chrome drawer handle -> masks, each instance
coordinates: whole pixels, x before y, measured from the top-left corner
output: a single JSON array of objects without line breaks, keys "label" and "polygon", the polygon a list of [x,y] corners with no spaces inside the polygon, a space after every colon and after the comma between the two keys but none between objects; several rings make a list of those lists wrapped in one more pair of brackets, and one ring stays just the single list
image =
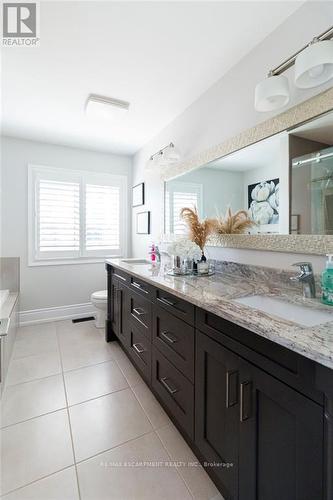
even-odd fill
[{"label": "chrome drawer handle", "polygon": [[251,417],[252,405],[251,398],[252,400],[252,382],[250,381],[245,381],[240,384],[240,422],[243,422],[247,420]]},{"label": "chrome drawer handle", "polygon": [[176,343],[178,339],[174,336],[169,333],[171,332],[166,331],[162,331],[161,334],[162,337],[166,339],[169,343]]},{"label": "chrome drawer handle", "polygon": [[134,308],[133,311],[133,313],[137,314],[139,316],[146,314],[146,312],[142,309],[138,308]]},{"label": "chrome drawer handle", "polygon": [[122,280],[123,281],[127,281],[125,280],[127,279],[122,276],[116,273],[113,274],[115,278],[116,276],[117,278]]},{"label": "chrome drawer handle", "polygon": [[172,302],[172,301],[167,299],[164,297],[162,298],[158,298],[156,299],[166,305],[174,307],[175,305],[176,307],[176,302]]},{"label": "chrome drawer handle", "polygon": [[172,388],[167,382],[168,378],[166,377],[164,377],[160,379],[160,381],[162,384],[171,395],[172,395],[179,391],[178,390],[177,388]]},{"label": "chrome drawer handle", "polygon": [[134,281],[130,284],[134,287],[146,293],[148,293],[146,289],[140,284]]},{"label": "chrome drawer handle", "polygon": [[132,345],[134,346],[133,347],[135,351],[139,354],[141,354],[146,351],[141,345],[142,344],[137,343]]}]

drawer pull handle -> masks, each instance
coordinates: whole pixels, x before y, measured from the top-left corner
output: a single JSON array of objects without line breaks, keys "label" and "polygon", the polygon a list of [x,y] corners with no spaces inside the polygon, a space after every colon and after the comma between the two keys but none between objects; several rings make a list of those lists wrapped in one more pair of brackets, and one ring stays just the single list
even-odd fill
[{"label": "drawer pull handle", "polygon": [[252,403],[252,382],[248,381],[240,383],[240,422],[243,422],[247,420],[251,417]]},{"label": "drawer pull handle", "polygon": [[141,345],[142,344],[137,343],[132,345],[134,346],[133,347],[135,351],[139,354],[141,354],[146,351]]},{"label": "drawer pull handle", "polygon": [[116,278],[120,279],[125,282],[126,280],[127,279],[122,276],[116,273],[114,273],[114,277],[118,277]]},{"label": "drawer pull handle", "polygon": [[148,293],[146,289],[140,284],[134,281],[130,284],[134,287],[146,293]]},{"label": "drawer pull handle", "polygon": [[175,388],[170,387],[170,386],[167,381],[169,379],[166,377],[164,377],[160,379],[160,381],[162,384],[171,395],[172,395],[179,391],[177,390],[179,389]]},{"label": "drawer pull handle", "polygon": [[139,316],[146,314],[146,312],[142,309],[138,308],[134,308],[133,310],[133,314],[134,313]]},{"label": "drawer pull handle", "polygon": [[178,339],[167,331],[162,331],[161,334],[162,337],[166,339],[169,343],[173,344],[177,342]]},{"label": "drawer pull handle", "polygon": [[176,306],[176,302],[173,302],[164,297],[160,298],[157,298],[157,300],[166,305],[174,307]]},{"label": "drawer pull handle", "polygon": [[226,376],[226,408],[230,408],[238,403],[238,372],[237,370],[233,370],[231,371],[227,371]]}]

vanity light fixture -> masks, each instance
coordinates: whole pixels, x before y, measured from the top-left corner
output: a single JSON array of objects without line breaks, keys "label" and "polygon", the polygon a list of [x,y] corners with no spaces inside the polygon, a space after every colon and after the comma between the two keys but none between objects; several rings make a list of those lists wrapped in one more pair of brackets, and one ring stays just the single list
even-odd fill
[{"label": "vanity light fixture", "polygon": [[281,74],[295,64],[295,85],[300,88],[311,88],[323,84],[333,77],[333,36],[333,25],[327,30],[314,38],[311,42],[284,61],[278,66],[270,71],[266,79],[258,83],[255,89],[255,109],[258,111],[272,111],[280,108],[286,105],[289,101],[289,86],[288,79]]},{"label": "vanity light fixture", "polygon": [[90,94],[87,99],[85,106],[85,111],[88,116],[94,118],[113,118],[120,115],[123,115],[124,111],[128,111],[130,104],[129,102],[117,99],[96,94]]},{"label": "vanity light fixture", "polygon": [[300,88],[311,88],[324,83],[333,77],[333,40],[324,40],[320,42],[318,38],[314,38],[307,48],[302,51],[297,57],[295,63],[295,85]]},{"label": "vanity light fixture", "polygon": [[171,165],[178,162],[180,159],[180,155],[177,149],[174,144],[175,143],[170,142],[169,144],[161,149],[155,153],[150,157],[148,166],[151,167],[156,166],[158,167]]},{"label": "vanity light fixture", "polygon": [[255,110],[264,112],[275,110],[287,104],[290,98],[289,89],[289,83],[287,78],[282,75],[275,75],[271,70],[266,79],[258,83],[255,89]]}]

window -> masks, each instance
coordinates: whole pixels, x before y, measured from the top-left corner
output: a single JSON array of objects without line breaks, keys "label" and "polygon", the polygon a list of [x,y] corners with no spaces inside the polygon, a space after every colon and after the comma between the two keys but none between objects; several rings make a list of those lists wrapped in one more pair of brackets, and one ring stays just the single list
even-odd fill
[{"label": "window", "polygon": [[96,174],[88,172],[36,166],[29,166],[29,265],[36,265],[50,263],[80,261],[118,255],[126,254],[127,192],[127,181],[125,176],[106,174]]},{"label": "window", "polygon": [[169,181],[166,189],[165,198],[165,219],[166,233],[169,233],[177,235],[183,235],[187,232],[187,227],[184,221],[180,217],[180,212],[182,208],[187,207],[194,209],[197,208],[200,217],[201,216],[202,208],[202,184],[198,183],[191,183],[179,181]]}]

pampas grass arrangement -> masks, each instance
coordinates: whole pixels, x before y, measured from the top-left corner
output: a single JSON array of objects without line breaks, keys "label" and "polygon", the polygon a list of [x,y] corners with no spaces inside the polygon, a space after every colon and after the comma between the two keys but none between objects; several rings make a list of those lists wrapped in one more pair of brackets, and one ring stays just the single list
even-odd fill
[{"label": "pampas grass arrangement", "polygon": [[224,218],[220,217],[217,218],[215,224],[215,233],[217,237],[222,236],[228,234],[242,234],[246,232],[250,228],[256,225],[256,224],[253,220],[249,218],[248,213],[244,210],[240,210],[232,214],[230,206],[229,207]]},{"label": "pampas grass arrangement", "polygon": [[189,230],[189,236],[191,240],[198,245],[204,255],[204,248],[208,238],[211,233],[215,232],[216,224],[216,219],[205,219],[200,221],[196,208],[192,209],[184,206],[180,213],[181,218],[187,223]]}]

